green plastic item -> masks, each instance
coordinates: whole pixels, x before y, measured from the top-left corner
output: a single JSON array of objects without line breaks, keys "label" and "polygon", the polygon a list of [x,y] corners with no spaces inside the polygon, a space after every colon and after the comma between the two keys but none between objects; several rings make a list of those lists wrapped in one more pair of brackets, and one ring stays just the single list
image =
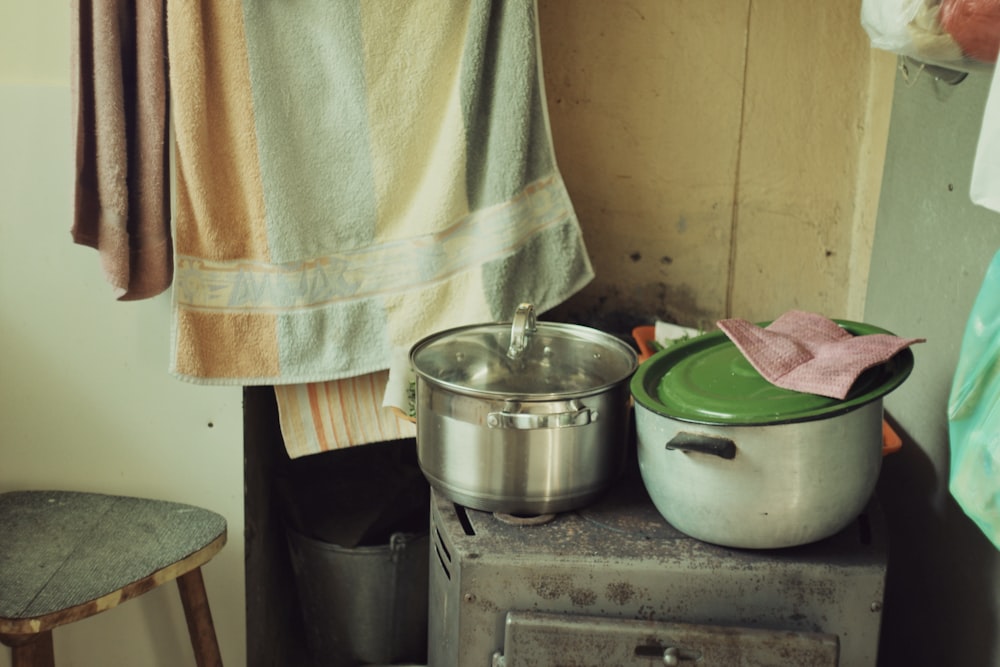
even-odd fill
[{"label": "green plastic item", "polygon": [[[631,391],[636,401],[645,408],[671,418],[695,423],[733,425],[768,425],[806,421],[830,417],[848,412],[880,398],[899,386],[909,375],[913,366],[913,353],[907,347],[887,362],[874,367],[861,374],[844,400],[780,388],[770,383],[755,369],[723,331],[714,331],[674,345],[655,354],[640,366],[631,381]],[[889,334],[886,330],[863,323],[835,320],[843,328],[854,335]]]},{"label": "green plastic item", "polygon": [[996,547],[1000,548],[1000,251],[993,258],[966,325],[949,399],[948,412],[950,447],[949,490],[961,507]]}]

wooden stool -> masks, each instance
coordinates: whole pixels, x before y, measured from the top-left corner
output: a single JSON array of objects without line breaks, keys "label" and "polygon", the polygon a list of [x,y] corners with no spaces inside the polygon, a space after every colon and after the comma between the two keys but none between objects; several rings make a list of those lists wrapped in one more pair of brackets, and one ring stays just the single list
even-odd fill
[{"label": "wooden stool", "polygon": [[145,499],[66,491],[26,491],[0,494],[0,642],[13,648],[13,667],[52,667],[54,663],[52,629],[97,614],[176,578],[198,667],[219,667],[222,663],[200,568],[221,550],[227,539],[226,519],[214,512],[184,504]]}]

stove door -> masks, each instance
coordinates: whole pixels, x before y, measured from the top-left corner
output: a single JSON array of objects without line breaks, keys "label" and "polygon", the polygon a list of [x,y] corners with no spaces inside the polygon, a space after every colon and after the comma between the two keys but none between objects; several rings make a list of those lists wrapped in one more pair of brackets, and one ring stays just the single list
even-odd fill
[{"label": "stove door", "polygon": [[700,625],[529,612],[509,612],[506,619],[503,651],[493,656],[493,667],[595,667],[657,665],[703,667],[802,667],[834,667],[838,665],[839,643],[837,635],[723,626]]}]

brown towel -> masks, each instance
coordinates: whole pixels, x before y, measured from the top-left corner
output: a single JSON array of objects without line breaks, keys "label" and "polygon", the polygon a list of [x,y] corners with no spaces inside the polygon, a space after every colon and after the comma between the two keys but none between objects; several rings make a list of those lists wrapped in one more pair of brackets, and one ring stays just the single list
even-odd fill
[{"label": "brown towel", "polygon": [[901,350],[915,343],[924,342],[923,338],[901,338],[886,334],[854,336],[829,319],[817,314],[793,310],[782,315],[765,328],[760,328],[745,320],[733,319],[721,320],[717,323],[758,372],[773,385],[787,389],[839,399],[845,399],[854,382],[863,371],[887,361]]},{"label": "brown towel", "polygon": [[98,249],[104,274],[119,300],[135,300],[151,297],[164,291],[172,281],[172,260],[167,169],[167,84],[164,1],[160,0],[73,0],[72,90],[75,113],[76,168],[74,190],[73,242]]}]

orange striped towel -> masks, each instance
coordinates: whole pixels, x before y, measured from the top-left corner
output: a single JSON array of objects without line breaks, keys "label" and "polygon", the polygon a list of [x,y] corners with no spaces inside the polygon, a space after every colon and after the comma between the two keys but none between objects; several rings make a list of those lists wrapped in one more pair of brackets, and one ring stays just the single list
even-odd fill
[{"label": "orange striped towel", "polygon": [[357,445],[415,437],[415,424],[400,416],[399,412],[381,404],[388,377],[388,370],[345,379],[316,383],[274,386],[281,429],[288,457],[294,458]]}]

